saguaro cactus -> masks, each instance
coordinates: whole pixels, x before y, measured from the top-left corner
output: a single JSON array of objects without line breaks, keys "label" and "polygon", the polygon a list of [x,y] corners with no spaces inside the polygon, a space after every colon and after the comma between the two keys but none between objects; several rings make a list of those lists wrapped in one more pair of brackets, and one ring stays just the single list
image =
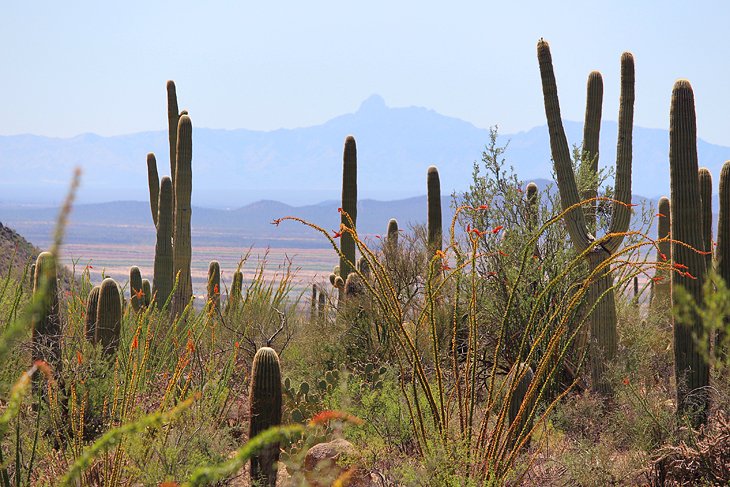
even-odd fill
[{"label": "saguaro cactus", "polygon": [[175,224],[173,252],[173,269],[178,281],[173,302],[173,315],[180,315],[188,304],[192,296],[191,261],[191,201],[192,179],[192,124],[190,119],[186,114],[179,118],[177,141],[177,161],[174,186],[175,218]]},{"label": "saguaro cactus", "polygon": [[[719,184],[720,205],[718,227],[716,258],[718,273],[729,287],[730,285],[730,161],[726,161],[722,167]],[[724,345],[726,336],[724,330],[719,330],[716,336],[715,346],[716,350],[716,356],[722,358],[727,357],[728,351]]]},{"label": "saguaro cactus", "polygon": [[231,312],[236,309],[242,298],[242,287],[243,275],[241,271],[235,271],[233,277],[232,283],[229,292],[226,305],[226,311],[227,313]]},{"label": "saguaro cactus", "polygon": [[312,290],[310,306],[310,323],[313,323],[315,321],[317,314],[317,288],[316,284],[312,284]]},{"label": "saguaro cactus", "polygon": [[[587,83],[587,96],[580,171],[586,176],[590,178],[590,183],[582,194],[582,199],[587,200],[596,198],[598,194],[598,182],[597,175],[598,171],[600,128],[602,113],[603,89],[603,82],[601,73],[593,70],[589,75]],[[596,210],[598,202],[594,200],[584,210],[588,231],[595,235],[597,224],[597,217]]]},{"label": "saguaro cactus", "polygon": [[145,299],[144,298],[144,292],[142,278],[140,270],[138,266],[132,266],[130,269],[129,279],[130,287],[130,300],[134,311],[139,311],[140,308],[144,306]]},{"label": "saguaro cactus", "polygon": [[147,279],[143,279],[142,282],[142,286],[144,294],[144,306],[149,306],[152,300],[152,294],[150,281]]},{"label": "saguaro cactus", "polygon": [[[357,213],[357,152],[355,138],[349,134],[345,140],[343,155],[342,205],[343,213],[341,217],[341,223],[348,227],[351,225],[344,213],[345,211],[352,221],[352,225],[356,225]],[[355,242],[351,234],[347,233],[343,233],[341,237],[341,250],[344,256],[340,258],[340,267],[343,280],[352,271],[355,264]]]},{"label": "saguaro cactus", "polygon": [[703,167],[698,170],[700,195],[702,210],[703,248],[701,249],[708,253],[705,255],[706,269],[709,272],[712,268],[713,251],[712,244],[712,177],[709,169]]},{"label": "saguaro cactus", "polygon": [[514,364],[511,374],[511,381],[518,380],[517,384],[514,387],[513,393],[510,397],[508,416],[510,426],[513,426],[513,431],[510,437],[513,444],[520,436],[520,434],[526,434],[531,429],[532,423],[532,417],[531,413],[535,403],[535,397],[527,398],[527,393],[534,376],[532,368],[526,363]]},{"label": "saguaro cactus", "polygon": [[[282,390],[280,365],[278,355],[271,347],[261,347],[254,356],[251,376],[250,397],[250,417],[249,438],[252,438],[269,428],[280,424],[282,413]],[[251,467],[250,471],[252,482],[261,482],[257,485],[273,486],[276,484],[277,464],[279,457],[279,444],[274,444],[266,447],[251,459]]]},{"label": "saguaro cactus", "polygon": [[112,355],[116,352],[119,342],[121,327],[122,308],[119,288],[115,280],[111,278],[105,278],[100,287],[97,307],[96,330],[94,343],[101,343],[105,354]]},{"label": "saguaro cactus", "polygon": [[207,303],[213,309],[220,310],[220,265],[218,261],[211,261],[209,264],[207,287]]},{"label": "saguaro cactus", "polygon": [[176,172],[177,134],[179,119],[178,105],[176,91],[176,87],[174,81],[168,80],[166,85],[167,95],[168,127],[171,179],[174,184]]},{"label": "saguaro cactus", "polygon": [[159,195],[156,244],[155,251],[153,283],[153,291],[157,305],[160,309],[167,301],[173,288],[174,278],[172,233],[173,227],[173,191],[171,179],[166,176],[162,178]]},{"label": "saguaro cactus", "polygon": [[[696,140],[696,120],[693,89],[687,80],[678,80],[673,87],[670,115],[670,147],[671,227],[672,237],[671,252],[674,265],[686,271],[672,273],[672,299],[676,306],[677,302],[676,288],[682,287],[693,297],[698,306],[703,303],[703,287],[706,270],[705,257],[697,251],[705,248],[698,171],[698,162]],[[708,407],[709,368],[698,348],[693,335],[702,336],[703,327],[701,317],[693,312],[687,322],[680,322],[674,317],[674,346],[678,412],[683,413],[692,410],[700,412],[694,420],[701,420]],[[681,242],[698,250],[676,243]]]},{"label": "saguaro cactus", "polygon": [[442,218],[441,203],[440,180],[438,170],[436,166],[430,166],[427,171],[427,203],[428,207],[427,211],[428,215],[428,247],[431,252],[442,249]]},{"label": "saguaro cactus", "polygon": [[96,324],[98,303],[100,292],[100,286],[94,286],[91,290],[87,298],[85,320],[85,336],[88,341],[95,343],[96,337]]},{"label": "saguaro cactus", "polygon": [[[670,202],[669,198],[662,196],[658,202],[658,238],[662,241],[658,242],[657,262],[664,264],[669,264],[671,260],[671,246],[669,240],[661,240],[671,237],[670,232],[670,221],[671,215]],[[669,273],[663,266],[656,269],[654,280],[652,300],[652,305],[657,306],[667,306],[669,303],[670,289],[670,278]]]},{"label": "saguaro cactus", "polygon": [[148,181],[150,200],[150,207],[154,224],[157,225],[158,211],[159,189],[160,183],[157,168],[156,159],[154,153],[148,153],[147,156]]},{"label": "saguaro cactus", "polygon": [[[612,271],[604,264],[619,247],[630,224],[632,145],[633,111],[634,107],[634,62],[632,54],[625,52],[621,58],[621,87],[618,130],[615,197],[620,203],[613,204],[613,212],[609,232],[612,236],[601,241],[600,245],[594,245],[595,237],[591,232],[583,211],[576,209],[565,215],[566,226],[573,244],[580,253],[592,248],[586,256],[593,276],[588,293],[588,308],[594,308],[589,318],[591,342],[590,360],[593,387],[603,393],[610,393],[611,389],[604,374],[607,363],[615,357],[617,346],[616,313]],[[546,116],[548,123],[552,155],[562,207],[565,210],[581,201],[572,166],[571,155],[561,119],[558,95],[549,44],[541,39],[538,43],[537,48],[543,91]]]},{"label": "saguaro cactus", "polygon": [[398,221],[394,218],[389,220],[387,228],[387,244],[392,247],[396,248],[398,244],[399,230]]},{"label": "saguaro cactus", "polygon": [[49,252],[41,252],[36,259],[33,295],[42,297],[42,312],[32,314],[32,361],[42,360],[50,364],[56,373],[60,372],[61,362],[61,323],[59,313],[56,260],[53,254]]}]

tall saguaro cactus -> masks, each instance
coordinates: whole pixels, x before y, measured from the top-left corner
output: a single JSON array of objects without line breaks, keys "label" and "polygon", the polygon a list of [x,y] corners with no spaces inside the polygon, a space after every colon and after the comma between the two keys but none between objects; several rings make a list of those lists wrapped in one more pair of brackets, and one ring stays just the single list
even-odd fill
[{"label": "tall saguaro cactus", "polygon": [[42,360],[50,364],[56,372],[60,372],[61,362],[61,325],[57,283],[56,257],[50,252],[41,252],[36,258],[33,295],[42,297],[43,312],[32,314],[32,361]]},{"label": "tall saguaro cactus", "polygon": [[[669,240],[660,240],[671,237],[670,228],[671,210],[669,197],[661,197],[658,202],[658,240],[659,238],[657,262],[664,264],[668,264],[671,260],[671,245]],[[652,304],[661,307],[665,307],[669,305],[670,288],[669,273],[664,267],[657,269],[653,289]]]},{"label": "tall saguaro cactus", "polygon": [[145,305],[144,291],[141,273],[138,266],[132,266],[130,269],[129,279],[130,287],[130,300],[134,311],[139,311],[139,309]]},{"label": "tall saguaro cactus", "polygon": [[173,191],[171,179],[166,176],[162,178],[160,187],[157,224],[157,230],[154,265],[153,286],[153,294],[158,307],[162,308],[168,299],[173,288],[174,280],[173,251],[172,237],[173,229]]},{"label": "tall saguaro cactus", "polygon": [[[674,265],[687,272],[672,272],[672,299],[676,306],[677,302],[676,288],[682,287],[691,295],[698,306],[703,302],[703,285],[705,280],[706,264],[705,258],[697,250],[704,250],[703,224],[698,173],[696,118],[693,89],[687,80],[678,80],[673,87],[670,115],[670,149],[671,225],[672,237],[671,252]],[[702,336],[703,326],[701,317],[693,311],[686,323],[674,318],[674,338],[675,370],[677,382],[677,404],[679,414],[693,410],[701,413],[694,418],[701,420],[708,407],[709,368],[692,335]],[[690,248],[677,242],[692,246]]]},{"label": "tall saguaro cactus", "polygon": [[[578,207],[565,216],[566,225],[572,242],[579,253],[591,249],[587,256],[590,269],[594,275],[588,291],[588,308],[594,308],[589,317],[591,342],[590,356],[592,384],[601,393],[610,393],[611,389],[605,377],[606,366],[615,356],[617,349],[616,313],[612,271],[604,264],[619,247],[630,222],[632,147],[632,138],[634,99],[634,62],[632,54],[625,52],[621,58],[621,87],[618,129],[615,199],[621,202],[613,205],[613,212],[609,232],[611,236],[601,241],[600,245],[594,245],[595,237],[591,233],[583,211]],[[561,118],[557,89],[550,50],[548,43],[542,39],[538,42],[537,50],[552,153],[562,208],[566,210],[581,201],[572,166],[571,155]]]},{"label": "tall saguaro cactus", "polygon": [[90,342],[95,343],[96,339],[96,324],[98,303],[100,292],[100,286],[97,285],[92,288],[88,296],[86,305],[85,326],[85,337]]},{"label": "tall saguaro cactus", "polygon": [[[342,210],[347,213],[352,221],[352,225],[356,225],[357,213],[357,155],[356,142],[354,136],[348,135],[345,140],[343,155],[342,205]],[[353,267],[355,263],[355,242],[351,234],[344,232],[341,237],[341,250],[344,256],[340,258],[340,264],[341,276],[345,279],[347,275],[354,271]],[[350,224],[343,212],[341,219],[341,223],[349,227]]]},{"label": "tall saguaro cactus", "polygon": [[113,355],[118,348],[121,328],[122,307],[119,288],[115,280],[111,278],[105,278],[100,287],[97,309],[95,343],[101,343],[104,351],[107,355]]},{"label": "tall saguaro cactus", "polygon": [[[281,424],[282,408],[282,390],[280,365],[278,355],[272,348],[262,347],[255,353],[251,374],[250,397],[250,416],[249,439],[271,427]],[[251,467],[250,471],[252,482],[260,482],[255,485],[276,486],[276,467],[279,457],[279,444],[273,444],[265,447],[256,455],[251,458]]]},{"label": "tall saguaro cactus", "polygon": [[427,195],[428,237],[428,245],[429,249],[432,253],[442,249],[442,218],[441,203],[440,180],[437,167],[432,165],[427,169]]},{"label": "tall saguaro cactus", "polygon": [[159,191],[159,178],[157,168],[156,159],[154,153],[148,153],[147,156],[148,181],[150,200],[150,206],[152,214],[153,222],[157,226]]},{"label": "tall saguaro cactus", "polygon": [[192,180],[192,124],[189,116],[184,115],[179,118],[177,137],[176,167],[174,184],[175,222],[173,253],[174,274],[178,279],[173,305],[173,314],[180,315],[189,302],[192,296],[191,263],[191,202]]},{"label": "tall saguaro cactus", "polygon": [[706,269],[708,271],[712,269],[713,250],[712,245],[712,177],[708,168],[702,167],[698,169],[700,197],[702,208],[701,214],[702,216],[703,242],[703,250],[708,253],[705,255]]},{"label": "tall saguaro cactus", "polygon": [[220,265],[218,261],[211,261],[209,264],[207,286],[207,302],[211,309],[218,310],[220,309]]},{"label": "tall saguaro cactus", "polygon": [[[729,287],[730,285],[730,161],[726,161],[723,165],[720,174],[719,189],[720,205],[718,225],[717,246],[715,254],[718,273]],[[726,336],[724,331],[721,330],[717,333],[715,342],[716,356],[722,358],[727,357],[728,351],[725,346],[725,340]]]},{"label": "tall saguaro cactus", "polygon": [[[597,175],[598,171],[599,153],[600,126],[602,114],[603,90],[603,81],[601,73],[593,70],[589,75],[587,83],[587,96],[580,171],[591,179],[587,188],[582,194],[583,201],[598,197],[598,182]],[[597,201],[592,201],[588,207],[584,209],[589,232],[595,234],[597,225],[596,216]]]},{"label": "tall saguaro cactus", "polygon": [[170,159],[171,181],[175,182],[176,168],[177,134],[179,119],[180,118],[176,92],[176,87],[174,81],[168,80],[166,85],[167,95],[168,127],[168,132]]}]

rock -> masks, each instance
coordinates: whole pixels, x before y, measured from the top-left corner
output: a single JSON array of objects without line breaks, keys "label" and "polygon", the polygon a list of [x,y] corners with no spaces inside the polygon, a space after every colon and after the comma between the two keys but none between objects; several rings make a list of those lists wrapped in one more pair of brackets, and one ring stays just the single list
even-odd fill
[{"label": "rock", "polygon": [[[356,458],[356,448],[349,442],[343,439],[336,439],[326,443],[320,443],[311,447],[306,454],[304,462],[304,470],[305,476],[310,485],[314,487],[329,487],[339,477],[353,466],[351,462]],[[377,487],[382,485],[378,476],[355,466],[355,470],[346,485],[350,487]]]}]

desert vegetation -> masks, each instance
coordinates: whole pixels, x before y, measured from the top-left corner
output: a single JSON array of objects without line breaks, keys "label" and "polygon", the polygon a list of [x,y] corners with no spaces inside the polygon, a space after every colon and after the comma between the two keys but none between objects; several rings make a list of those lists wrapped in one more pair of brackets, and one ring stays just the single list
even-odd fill
[{"label": "desert vegetation", "polygon": [[81,175],[76,175],[58,221],[55,244],[27,261],[6,257],[8,271],[0,284],[0,485],[92,486],[97,485],[355,485],[726,485],[730,480],[730,291],[725,283],[730,279],[730,160],[719,175],[720,209],[716,245],[712,233],[712,174],[698,166],[693,91],[688,81],[676,81],[672,92],[669,167],[672,192],[655,206],[631,201],[634,57],[622,54],[616,168],[600,169],[598,148],[604,80],[597,71],[588,76],[584,140],[571,148],[565,136],[549,45],[540,39],[537,49],[556,183],[543,188],[520,179],[509,166],[509,149],[498,144],[496,127],[472,170],[471,188],[452,195],[454,218],[442,222],[441,183],[437,166],[424,167],[427,194],[426,225],[405,228],[394,219],[383,223],[383,234],[368,239],[357,232],[357,144],[353,135],[344,140],[342,190],[337,229],[324,228],[291,214],[272,221],[273,226],[301,225],[333,246],[330,279],[307,283],[306,293],[296,292],[296,268],[292,262],[271,263],[244,255],[236,269],[222,269],[219,261],[210,261],[205,298],[194,298],[191,277],[191,196],[193,181],[192,115],[179,110],[175,83],[167,82],[170,174],[160,176],[156,154],[147,155],[151,221],[157,231],[153,273],[147,276],[131,261],[128,281],[92,281],[88,267],[60,268],[63,233]]}]

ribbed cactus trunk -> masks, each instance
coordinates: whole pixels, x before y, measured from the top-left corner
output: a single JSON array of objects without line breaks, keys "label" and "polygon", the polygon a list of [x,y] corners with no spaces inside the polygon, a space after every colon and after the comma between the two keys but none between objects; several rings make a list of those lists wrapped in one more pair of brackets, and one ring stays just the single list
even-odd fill
[{"label": "ribbed cactus trunk", "polygon": [[[568,213],[564,218],[572,243],[579,253],[591,248],[588,258],[589,267],[594,276],[589,285],[587,308],[594,308],[589,317],[591,345],[590,350],[591,376],[593,388],[604,394],[611,394],[611,387],[605,373],[608,363],[614,359],[617,349],[617,339],[615,301],[613,289],[613,278],[610,267],[604,265],[612,254],[617,251],[630,222],[632,147],[633,112],[634,108],[634,61],[631,53],[624,53],[621,58],[621,84],[617,147],[615,199],[622,203],[614,204],[609,232],[612,236],[591,247],[595,240],[586,221],[585,213],[578,208]],[[552,154],[562,208],[566,210],[581,201],[573,170],[570,150],[563,127],[556,84],[549,45],[542,38],[538,43],[537,50]]]},{"label": "ribbed cactus trunk", "polygon": [[437,250],[442,250],[442,220],[441,201],[440,180],[438,170],[436,166],[430,166],[427,171],[427,211],[428,233],[428,244],[429,250],[432,254]]},{"label": "ribbed cactus trunk", "polygon": [[207,280],[207,303],[210,308],[216,310],[220,310],[220,265],[218,261],[210,261],[209,266]]},{"label": "ribbed cactus trunk", "polygon": [[173,250],[172,237],[174,223],[173,218],[173,189],[171,179],[166,176],[162,178],[159,195],[157,230],[154,265],[153,286],[153,293],[157,307],[162,308],[167,301],[173,288],[174,282]]},{"label": "ribbed cactus trunk", "polygon": [[186,114],[179,118],[177,141],[177,161],[174,186],[175,218],[175,230],[173,234],[173,264],[174,274],[178,280],[173,301],[173,316],[181,314],[192,298],[191,261],[191,202],[192,180],[192,127],[191,120]]},{"label": "ribbed cactus trunk", "polygon": [[242,299],[242,287],[243,275],[241,271],[235,271],[233,277],[232,283],[229,292],[226,305],[226,313],[234,312],[237,307]]},{"label": "ribbed cactus trunk", "polygon": [[144,306],[149,306],[151,302],[152,298],[151,284],[149,280],[147,279],[143,279],[142,281],[144,297]]},{"label": "ribbed cactus trunk", "polygon": [[134,311],[138,311],[143,307],[145,302],[143,285],[141,273],[139,267],[133,265],[130,269],[129,279],[130,285],[130,301]]},{"label": "ribbed cactus trunk", "polygon": [[387,228],[387,244],[392,247],[397,248],[398,245],[399,231],[398,221],[394,218],[389,220]]},{"label": "ribbed cactus trunk", "polygon": [[99,296],[97,307],[96,330],[94,343],[101,343],[105,354],[109,355],[113,355],[116,351],[119,345],[120,334],[121,330],[122,306],[119,287],[114,279],[110,278],[105,278],[100,287]]},{"label": "ribbed cactus trunk", "polygon": [[314,323],[316,319],[317,315],[317,288],[316,284],[312,284],[312,291],[310,305],[310,323]]},{"label": "ribbed cactus trunk", "polygon": [[[282,413],[282,390],[280,365],[278,355],[272,348],[262,347],[256,353],[253,361],[249,399],[250,403],[250,416],[249,439],[254,437],[269,428],[280,424]],[[279,457],[279,444],[273,444],[267,446],[251,458],[251,467],[250,472],[252,482],[260,482],[255,485],[276,486],[277,464]]]},{"label": "ribbed cactus trunk", "polygon": [[[705,257],[696,251],[675,242],[681,242],[699,250],[705,247],[698,170],[698,162],[696,140],[696,119],[693,89],[687,80],[680,80],[675,83],[672,94],[670,117],[670,151],[671,223],[672,239],[671,252],[674,265],[684,271],[672,273],[672,297],[674,305],[678,304],[675,290],[681,286],[691,295],[699,307],[703,302],[703,287],[706,270]],[[703,326],[701,318],[697,313],[691,312],[687,323],[674,318],[674,347],[678,413],[696,412],[695,421],[703,421],[708,407],[709,368],[692,335],[703,336]]]},{"label": "ribbed cactus trunk", "polygon": [[323,323],[325,318],[326,308],[326,296],[324,292],[325,291],[320,291],[318,297],[318,314],[320,323]]},{"label": "ribbed cactus trunk", "polygon": [[154,225],[157,226],[159,194],[159,179],[156,160],[154,153],[148,153],[147,156],[148,182],[151,211]]},{"label": "ribbed cactus trunk", "polygon": [[46,362],[54,369],[54,375],[58,376],[61,369],[61,343],[62,333],[58,295],[56,259],[50,252],[41,252],[36,259],[34,278],[34,297],[42,297],[42,312],[32,314],[32,361],[42,360]]},{"label": "ribbed cactus trunk", "polygon": [[[602,114],[603,90],[603,82],[601,73],[593,70],[589,75],[587,83],[587,96],[581,160],[581,172],[591,178],[590,186],[581,194],[583,201],[598,197],[598,181],[596,176],[598,172],[600,129]],[[594,201],[584,209],[588,231],[595,235],[597,224],[597,201]]]},{"label": "ribbed cactus trunk", "polygon": [[[524,372],[524,374],[514,387],[514,392],[509,398],[509,406],[508,417],[510,426],[513,426],[513,431],[510,437],[511,444],[515,444],[516,440],[528,433],[532,426],[532,410],[535,404],[535,394],[531,397],[527,397],[527,393],[534,376],[532,368],[527,363],[521,363],[514,366],[511,372],[511,382],[520,377]],[[529,446],[529,441],[525,443],[525,447]]]},{"label": "ribbed cactus trunk", "polygon": [[87,299],[85,317],[85,336],[88,341],[92,343],[96,343],[96,324],[98,304],[100,292],[100,286],[94,286],[90,292]]},{"label": "ribbed cactus trunk", "polygon": [[168,127],[171,180],[175,182],[176,168],[177,138],[177,133],[179,121],[179,111],[176,92],[176,87],[174,81],[168,80],[166,85],[167,95]]},{"label": "ribbed cactus trunk", "polygon": [[[357,213],[357,155],[356,142],[353,136],[347,136],[345,140],[343,156],[342,204],[342,210],[347,213],[352,221],[352,225],[343,212],[341,218],[341,223],[348,227],[356,225]],[[344,256],[340,258],[340,265],[341,275],[345,277],[353,271],[353,267],[355,263],[355,242],[352,236],[348,233],[343,233],[341,237],[341,250]]]},{"label": "ribbed cactus trunk", "polygon": [[[663,308],[669,306],[670,290],[670,286],[671,280],[669,272],[663,265],[672,263],[671,262],[671,245],[668,239],[658,243],[657,262],[663,266],[657,268],[654,279],[652,302],[652,306]],[[670,229],[671,213],[669,197],[661,197],[658,202],[658,239],[662,239],[671,238]]]},{"label": "ribbed cactus trunk", "polygon": [[[727,161],[723,164],[720,176],[719,187],[720,208],[719,213],[717,242],[716,253],[717,271],[720,276],[725,282],[727,286],[730,286],[730,161]],[[728,351],[725,345],[726,339],[726,334],[724,330],[718,330],[715,339],[715,346],[716,356],[721,360],[726,360]]]},{"label": "ribbed cactus trunk", "polygon": [[703,237],[703,251],[708,252],[705,256],[706,272],[709,272],[712,268],[713,253],[712,236],[712,177],[709,169],[702,167],[698,171],[702,221]]}]

